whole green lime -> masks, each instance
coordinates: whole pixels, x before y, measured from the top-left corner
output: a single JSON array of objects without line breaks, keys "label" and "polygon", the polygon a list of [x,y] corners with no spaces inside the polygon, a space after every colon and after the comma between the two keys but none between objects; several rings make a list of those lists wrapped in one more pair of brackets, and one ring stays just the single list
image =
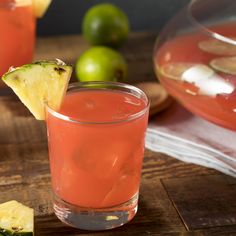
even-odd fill
[{"label": "whole green lime", "polygon": [[82,26],[82,32],[85,38],[93,45],[102,45],[116,48],[122,45],[127,38],[129,31],[129,22],[127,17],[125,13],[121,9],[114,5],[109,3],[101,3],[103,4],[98,4],[90,8],[86,13],[83,19]]},{"label": "whole green lime", "polygon": [[75,70],[77,77],[81,82],[92,81],[115,81],[124,82],[127,76],[127,64],[123,56],[118,52],[110,48],[102,46],[94,46],[89,49],[82,54],[77,61]]}]

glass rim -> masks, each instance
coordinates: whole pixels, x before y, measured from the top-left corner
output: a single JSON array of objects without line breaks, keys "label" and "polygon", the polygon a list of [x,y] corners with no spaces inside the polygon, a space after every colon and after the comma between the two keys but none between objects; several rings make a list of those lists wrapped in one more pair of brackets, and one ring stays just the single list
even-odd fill
[{"label": "glass rim", "polygon": [[[81,89],[107,89],[106,87],[102,88],[98,86],[101,85],[112,86],[116,88],[120,88],[129,89],[130,91],[134,91],[143,96],[145,101],[146,101],[145,107],[140,110],[140,111],[133,113],[127,117],[126,118],[122,118],[115,121],[106,121],[102,122],[92,121],[82,121],[73,117],[65,115],[51,108],[46,104],[45,105],[47,112],[48,112],[55,117],[59,119],[64,121],[78,124],[89,125],[107,125],[123,123],[131,121],[136,119],[140,117],[146,113],[149,108],[150,104],[150,103],[149,99],[145,93],[145,92],[138,88],[133,85],[118,82],[102,81],[91,81],[87,82],[76,82],[69,84],[69,85],[65,94],[67,94],[71,90],[76,88]],[[87,87],[85,86],[90,86],[92,85],[96,85],[99,87]],[[114,90],[120,91],[117,89],[110,89],[116,91]],[[128,93],[132,94],[131,92]]]},{"label": "glass rim", "polygon": [[192,24],[194,25],[202,31],[211,37],[212,37],[216,39],[225,43],[232,44],[236,46],[236,41],[232,39],[221,34],[215,32],[211,30],[207,27],[202,24],[193,16],[192,12],[192,8],[195,3],[199,1],[200,0],[191,0],[189,4],[188,2],[187,9],[188,16]]}]

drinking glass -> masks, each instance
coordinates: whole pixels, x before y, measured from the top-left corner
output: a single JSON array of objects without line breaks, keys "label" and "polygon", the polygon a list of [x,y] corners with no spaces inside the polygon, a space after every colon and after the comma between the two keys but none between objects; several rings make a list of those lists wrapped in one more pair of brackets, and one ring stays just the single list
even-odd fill
[{"label": "drinking glass", "polygon": [[164,28],[157,39],[154,51],[154,65],[156,73],[161,82],[171,95],[174,97],[190,111],[214,123],[236,131],[236,29],[236,0],[193,0],[170,21]]},{"label": "drinking glass", "polygon": [[[16,67],[31,62],[33,58],[34,47],[35,41],[35,23],[36,21],[33,13],[32,0],[1,0],[0,3],[0,60],[0,77],[4,73],[8,71],[9,67],[13,66]],[[0,87],[2,87],[4,83],[0,83]]]},{"label": "drinking glass", "polygon": [[138,196],[144,148],[144,141],[148,118],[149,102],[146,95],[139,89],[133,86],[119,83],[107,82],[87,82],[85,83],[77,83],[70,85],[61,108],[59,112],[47,107],[47,124],[50,164],[54,197],[54,209],[55,213],[60,220],[70,225],[81,229],[94,230],[101,230],[108,229],[120,226],[131,220],[136,213],[137,209]]}]

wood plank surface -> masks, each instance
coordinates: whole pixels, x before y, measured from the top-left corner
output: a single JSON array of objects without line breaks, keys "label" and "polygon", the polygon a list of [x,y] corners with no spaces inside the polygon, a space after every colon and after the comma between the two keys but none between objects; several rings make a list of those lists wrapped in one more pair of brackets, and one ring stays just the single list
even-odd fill
[{"label": "wood plank surface", "polygon": [[215,227],[217,226],[234,225],[236,224],[236,203],[235,199],[236,195],[236,179],[222,175],[210,175],[206,176],[197,176],[185,178],[169,179],[163,179],[162,181],[167,191],[169,196],[180,215],[184,223],[189,230],[193,230],[197,229]]},{"label": "wood plank surface", "polygon": [[[165,155],[146,150],[144,160],[138,213],[130,223],[114,230],[98,232],[83,231],[69,227],[58,220],[53,213],[51,201],[51,187],[46,134],[45,124],[35,120],[17,98],[7,91],[3,93],[11,95],[0,97],[0,202],[15,199],[30,206],[35,209],[35,236],[89,235],[122,235],[159,235],[174,236],[181,235],[185,236],[194,235],[236,235],[236,224],[232,221],[228,223],[229,218],[225,216],[226,212],[235,211],[235,202],[233,197],[235,186],[235,180],[214,170],[191,164],[184,163]],[[121,50],[129,64],[129,75],[128,82],[133,83],[141,81],[155,80],[151,58],[156,35],[155,33],[137,33],[131,35],[127,43]],[[90,46],[78,35],[38,39],[35,59],[45,59],[60,58],[70,63],[74,64],[79,55]],[[209,208],[202,206],[202,211],[206,210],[207,218],[212,223],[216,216],[210,214],[209,210],[219,209],[219,201],[210,201],[215,197],[221,198],[220,205],[224,197],[231,200],[226,205],[227,211],[222,211],[220,225],[208,223],[207,228],[199,229],[199,219],[193,218],[199,215],[197,207],[202,200]],[[201,193],[208,190],[208,186],[204,181],[212,182],[207,196]],[[186,204],[181,200],[181,196],[185,196]],[[186,211],[194,208],[194,214]],[[220,190],[221,194],[217,195]],[[191,201],[195,199],[195,203]]]}]

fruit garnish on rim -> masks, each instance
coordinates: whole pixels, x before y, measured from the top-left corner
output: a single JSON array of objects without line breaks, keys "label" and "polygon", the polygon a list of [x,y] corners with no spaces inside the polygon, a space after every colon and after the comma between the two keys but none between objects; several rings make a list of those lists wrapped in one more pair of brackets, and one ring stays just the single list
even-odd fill
[{"label": "fruit garnish on rim", "polygon": [[52,1],[53,0],[33,0],[33,5],[34,13],[35,17],[39,18],[43,17],[43,16],[46,12],[48,8]]},{"label": "fruit garnish on rim", "polygon": [[16,236],[33,236],[34,230],[34,213],[33,209],[26,206],[14,200],[3,203],[1,204],[0,205],[0,235],[9,236],[15,235]]},{"label": "fruit garnish on rim", "polygon": [[72,67],[59,60],[54,61],[41,61],[35,62],[31,64],[27,64],[20,67],[15,68],[11,68],[7,73],[2,76],[2,80],[12,89],[22,102],[31,112],[37,120],[45,120],[45,105],[47,105],[51,108],[55,110],[59,110],[68,86],[69,81],[72,73]]},{"label": "fruit garnish on rim", "polygon": [[110,3],[99,3],[90,8],[86,13],[83,18],[82,25],[82,31],[83,35],[88,42],[93,45],[102,45],[117,48],[121,46],[124,43],[128,36],[129,30],[129,21],[127,16],[123,10],[116,6]]},{"label": "fruit garnish on rim", "polygon": [[43,17],[52,1],[53,0],[15,0],[15,5],[19,7],[22,7],[32,5],[33,7],[34,16],[38,18],[39,18]]}]

